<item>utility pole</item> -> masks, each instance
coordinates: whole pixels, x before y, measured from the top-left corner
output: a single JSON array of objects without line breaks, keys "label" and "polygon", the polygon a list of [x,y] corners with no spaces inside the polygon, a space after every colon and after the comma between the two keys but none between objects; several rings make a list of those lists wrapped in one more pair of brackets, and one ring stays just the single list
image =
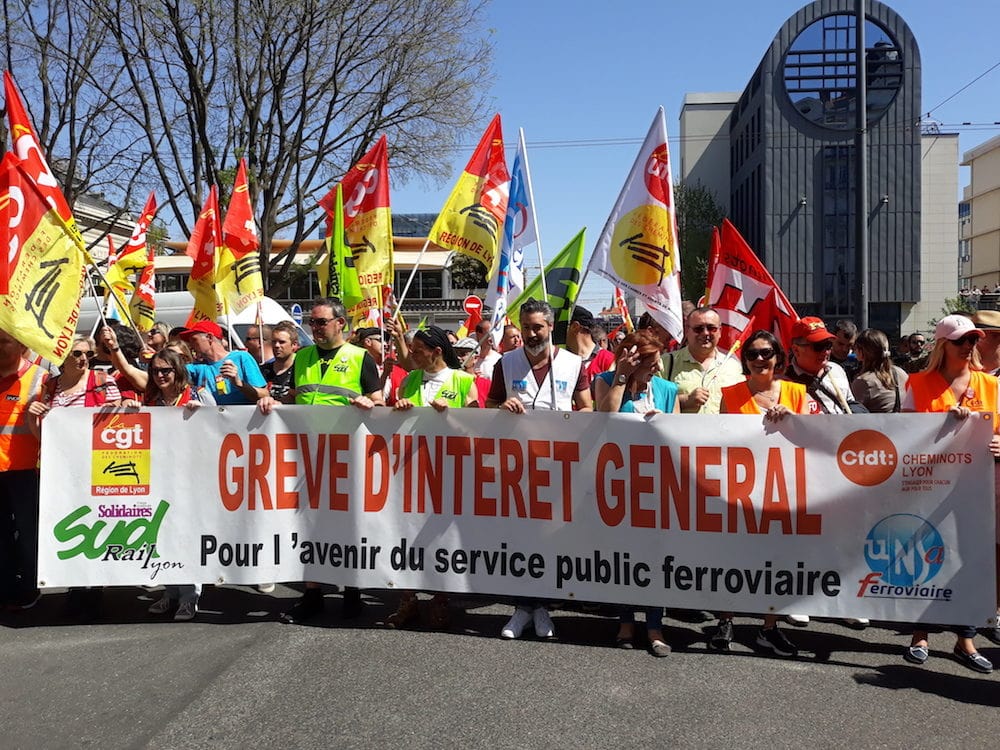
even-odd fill
[{"label": "utility pole", "polygon": [[856,192],[855,211],[855,291],[854,317],[861,331],[869,327],[868,302],[869,256],[868,199],[867,124],[867,68],[865,44],[865,0],[855,0],[856,30],[856,85],[855,188]]}]

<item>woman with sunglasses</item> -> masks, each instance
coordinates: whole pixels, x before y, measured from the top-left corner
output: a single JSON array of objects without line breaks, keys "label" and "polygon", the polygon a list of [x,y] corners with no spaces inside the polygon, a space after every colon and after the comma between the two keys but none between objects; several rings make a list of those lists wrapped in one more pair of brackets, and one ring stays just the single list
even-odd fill
[{"label": "woman with sunglasses", "polygon": [[[674,383],[657,376],[660,372],[665,339],[653,328],[644,328],[627,335],[617,348],[614,370],[596,375],[593,382],[596,410],[649,415],[660,413],[679,413],[678,386]],[[644,612],[649,652],[656,657],[666,657],[672,649],[664,640],[662,630],[663,607],[644,607]],[[616,641],[618,648],[632,649],[635,632],[635,615],[633,607],[622,607]]]},{"label": "woman with sunglasses", "polygon": [[[214,405],[214,401],[205,389],[196,389],[190,383],[185,362],[181,355],[167,347],[155,354],[150,362],[148,382],[145,389],[144,402],[145,406],[178,406],[192,410],[204,405]],[[200,585],[167,585],[161,598],[154,602],[147,610],[152,614],[166,614],[176,606],[174,621],[190,621],[196,616]]]},{"label": "woman with sunglasses", "polygon": [[[808,414],[810,401],[804,385],[782,379],[786,364],[786,353],[777,338],[766,329],[753,332],[740,349],[741,364],[746,381],[722,388],[721,414],[763,415],[767,421],[778,421],[790,414]],[[763,626],[757,633],[756,644],[780,656],[797,656],[797,649],[777,626],[778,616],[773,614],[763,615]],[[720,614],[719,622],[709,641],[710,647],[724,651],[728,650],[733,639],[732,612]]]},{"label": "woman with sunglasses", "polygon": [[[947,412],[959,419],[965,419],[973,412],[989,412],[993,414],[994,434],[989,444],[989,449],[994,458],[1000,457],[1000,438],[997,434],[997,410],[1000,397],[997,378],[982,372],[976,344],[985,334],[968,318],[962,315],[948,315],[940,320],[935,329],[935,343],[924,371],[910,375],[902,405],[902,412]],[[954,626],[957,638],[953,651],[954,658],[968,668],[981,673],[990,673],[993,668],[992,663],[978,652],[974,644],[975,628],[971,626]],[[912,664],[923,665],[929,657],[928,631],[926,625],[917,625],[912,635],[911,643],[904,654],[904,659]]]}]

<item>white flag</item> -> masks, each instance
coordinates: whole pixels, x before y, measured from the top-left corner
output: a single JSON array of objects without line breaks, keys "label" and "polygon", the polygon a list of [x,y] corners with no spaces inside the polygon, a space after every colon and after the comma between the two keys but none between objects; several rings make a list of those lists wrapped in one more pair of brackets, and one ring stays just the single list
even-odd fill
[{"label": "white flag", "polygon": [[683,332],[680,283],[680,261],[677,237],[671,171],[664,110],[660,107],[625,184],[596,244],[589,269],[634,294],[648,309],[651,315],[679,341]]}]

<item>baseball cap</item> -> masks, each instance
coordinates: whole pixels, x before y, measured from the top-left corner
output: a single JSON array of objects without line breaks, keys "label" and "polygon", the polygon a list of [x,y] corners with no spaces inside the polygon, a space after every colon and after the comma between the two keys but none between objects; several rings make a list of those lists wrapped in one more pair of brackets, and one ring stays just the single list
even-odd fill
[{"label": "baseball cap", "polygon": [[466,350],[471,351],[477,348],[478,344],[477,340],[472,337],[466,337],[453,344],[453,349],[457,351],[462,350]]},{"label": "baseball cap", "polygon": [[379,328],[375,327],[362,327],[355,330],[355,340],[360,343],[373,336],[381,336],[381,332]]},{"label": "baseball cap", "polygon": [[204,320],[199,322],[177,333],[178,337],[185,341],[192,336],[199,333],[206,334],[222,340],[222,329],[215,322]]},{"label": "baseball cap", "polygon": [[834,334],[828,331],[822,319],[810,316],[802,318],[793,324],[791,331],[791,338],[794,340],[805,340],[811,343],[815,343],[837,338]]},{"label": "baseball cap", "polygon": [[954,314],[943,317],[936,325],[934,334],[936,339],[947,339],[953,341],[957,340],[970,333],[976,333],[981,338],[986,335],[977,327],[970,318],[963,315]]},{"label": "baseball cap", "polygon": [[984,331],[995,331],[1000,330],[1000,311],[992,310],[981,310],[973,314],[971,319],[976,327]]}]

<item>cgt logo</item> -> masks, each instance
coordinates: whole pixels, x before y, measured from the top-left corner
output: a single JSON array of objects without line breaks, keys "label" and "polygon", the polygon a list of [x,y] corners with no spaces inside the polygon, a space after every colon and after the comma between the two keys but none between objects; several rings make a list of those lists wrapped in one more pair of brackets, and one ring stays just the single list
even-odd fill
[{"label": "cgt logo", "polygon": [[895,471],[898,461],[898,452],[895,446],[887,436],[874,430],[860,430],[847,435],[837,448],[837,461],[842,474],[850,481],[861,486],[875,486],[889,479]]},{"label": "cgt logo", "polygon": [[92,450],[148,450],[150,446],[150,413],[121,414],[117,413],[105,414],[99,413],[94,415],[94,420],[92,438]]}]

